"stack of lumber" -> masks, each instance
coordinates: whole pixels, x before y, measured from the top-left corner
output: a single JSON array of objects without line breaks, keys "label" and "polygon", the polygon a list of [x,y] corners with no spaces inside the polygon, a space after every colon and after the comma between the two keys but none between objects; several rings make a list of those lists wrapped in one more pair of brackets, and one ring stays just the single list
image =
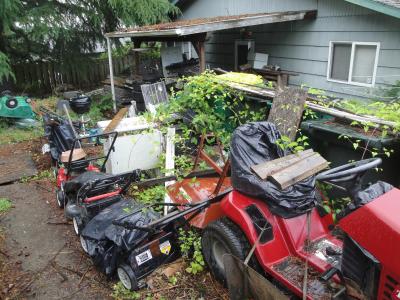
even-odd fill
[{"label": "stack of lumber", "polygon": [[285,189],[300,181],[305,179],[319,172],[328,167],[328,163],[320,154],[315,152],[311,149],[294,154],[288,155],[284,157],[262,163],[251,167],[252,171],[258,175],[262,180],[269,180],[275,184],[281,189]]}]

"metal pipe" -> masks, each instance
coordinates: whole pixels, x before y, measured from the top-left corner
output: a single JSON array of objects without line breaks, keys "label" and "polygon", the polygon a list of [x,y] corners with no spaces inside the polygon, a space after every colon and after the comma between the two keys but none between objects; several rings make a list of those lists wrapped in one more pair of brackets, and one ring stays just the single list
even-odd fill
[{"label": "metal pipe", "polygon": [[110,74],[111,92],[112,93],[113,109],[114,113],[116,113],[117,112],[116,101],[115,91],[114,80],[113,68],[112,55],[110,39],[109,37],[106,37],[107,42],[108,54],[109,66]]}]

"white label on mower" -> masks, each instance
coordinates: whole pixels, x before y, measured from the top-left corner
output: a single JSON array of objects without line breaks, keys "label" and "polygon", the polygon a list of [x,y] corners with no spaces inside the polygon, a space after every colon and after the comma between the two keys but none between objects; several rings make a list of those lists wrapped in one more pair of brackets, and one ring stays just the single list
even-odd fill
[{"label": "white label on mower", "polygon": [[169,255],[169,254],[171,250],[171,245],[169,241],[167,241],[169,240],[165,241],[159,245],[159,246],[161,253],[166,254],[164,255]]},{"label": "white label on mower", "polygon": [[138,265],[139,266],[144,263],[152,259],[152,255],[150,250],[146,250],[146,251],[140,254],[135,257]]}]

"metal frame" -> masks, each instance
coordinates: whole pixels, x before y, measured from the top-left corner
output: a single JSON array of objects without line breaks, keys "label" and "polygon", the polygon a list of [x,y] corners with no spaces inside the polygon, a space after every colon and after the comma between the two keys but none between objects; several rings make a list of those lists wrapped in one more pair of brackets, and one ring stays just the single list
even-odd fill
[{"label": "metal frame", "polygon": [[[365,42],[343,41],[329,41],[329,52],[327,72],[327,81],[332,82],[341,83],[358,86],[369,87],[374,87],[375,83],[379,57],[380,49],[380,42]],[[354,65],[355,48],[360,45],[376,46],[374,66],[372,77],[372,83],[370,84],[363,83],[352,81],[352,76]],[[348,81],[343,80],[333,79],[330,74],[331,72],[333,52],[333,48],[335,44],[342,44],[351,45],[351,54],[348,73]]]},{"label": "metal frame", "polygon": [[[81,137],[77,138],[73,141],[68,161],[68,165],[66,167],[67,171],[66,174],[67,178],[70,174],[72,170],[73,164],[77,165],[84,162],[89,162],[101,159],[105,158],[104,159],[104,161],[101,167],[100,171],[103,172],[105,171],[105,167],[106,163],[108,160],[111,153],[114,149],[114,145],[116,141],[118,134],[117,132],[111,132],[109,133],[105,133],[88,136]],[[81,161],[80,160],[75,162],[72,161],[73,153],[73,152],[77,145],[78,143],[79,145],[82,140],[88,139],[106,137],[111,137],[111,135],[113,139],[108,151],[106,155],[104,156],[97,156],[89,159],[85,159]]]}]

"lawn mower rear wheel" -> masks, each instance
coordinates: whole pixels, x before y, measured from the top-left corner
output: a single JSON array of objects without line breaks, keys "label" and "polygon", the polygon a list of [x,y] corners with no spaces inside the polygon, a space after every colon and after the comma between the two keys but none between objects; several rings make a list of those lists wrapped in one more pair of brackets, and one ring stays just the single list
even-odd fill
[{"label": "lawn mower rear wheel", "polygon": [[[205,260],[215,278],[226,287],[226,278],[223,260],[223,254],[230,254],[244,261],[250,249],[250,245],[241,229],[227,218],[222,218],[209,224],[203,232],[201,242],[202,240],[202,249]],[[253,266],[258,264],[254,256],[250,262]]]},{"label": "lawn mower rear wheel", "polygon": [[117,269],[118,278],[126,289],[133,291],[138,289],[138,283],[135,275],[133,270],[129,265],[125,264],[120,264]]}]

